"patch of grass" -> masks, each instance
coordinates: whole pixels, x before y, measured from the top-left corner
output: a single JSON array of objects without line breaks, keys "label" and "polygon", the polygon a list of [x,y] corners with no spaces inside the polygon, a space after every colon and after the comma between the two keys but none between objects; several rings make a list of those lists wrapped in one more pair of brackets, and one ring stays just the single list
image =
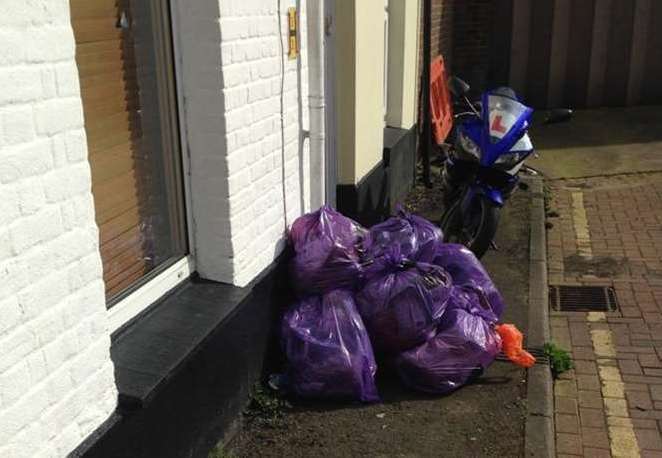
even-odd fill
[{"label": "patch of grass", "polygon": [[225,450],[223,445],[222,444],[218,444],[209,452],[208,457],[209,458],[236,458],[236,457],[232,452]]},{"label": "patch of grass", "polygon": [[290,405],[286,401],[276,396],[270,390],[266,388],[260,383],[256,383],[247,408],[244,412],[244,416],[248,418],[251,422],[256,422],[263,426],[275,428],[280,426],[282,423],[284,411]]},{"label": "patch of grass", "polygon": [[570,355],[570,353],[553,343],[546,343],[544,346],[545,353],[549,359],[553,377],[556,378],[562,373],[574,368],[574,364]]}]

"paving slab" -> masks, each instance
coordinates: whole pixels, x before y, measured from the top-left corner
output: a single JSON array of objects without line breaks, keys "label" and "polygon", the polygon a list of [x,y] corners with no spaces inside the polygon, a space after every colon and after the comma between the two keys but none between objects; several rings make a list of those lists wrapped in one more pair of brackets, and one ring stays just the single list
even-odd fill
[{"label": "paving slab", "polygon": [[[568,437],[557,434],[557,456],[567,453],[587,457],[602,456],[625,457],[654,456],[662,450],[662,432],[659,421],[662,417],[662,405],[654,401],[662,396],[662,361],[656,343],[661,330],[658,324],[662,308],[662,178],[662,172],[618,174],[607,176],[547,180],[548,192],[548,231],[547,235],[548,277],[550,284],[590,286],[601,285],[613,288],[619,306],[618,310],[604,313],[587,313],[551,311],[552,335],[569,348],[575,358],[576,368],[568,378],[555,381],[555,417],[557,431],[571,432],[573,419],[567,415],[573,400],[578,402],[582,447],[571,448]],[[608,442],[595,430],[606,431]]]}]

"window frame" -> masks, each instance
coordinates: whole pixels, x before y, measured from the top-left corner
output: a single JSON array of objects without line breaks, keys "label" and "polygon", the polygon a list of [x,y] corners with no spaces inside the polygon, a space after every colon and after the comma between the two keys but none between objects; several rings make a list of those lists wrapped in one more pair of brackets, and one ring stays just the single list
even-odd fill
[{"label": "window frame", "polygon": [[196,270],[192,229],[192,218],[190,200],[190,161],[187,147],[181,83],[181,71],[178,44],[176,37],[178,32],[175,16],[175,11],[171,0],[162,1],[157,0],[152,3],[158,6],[160,17],[158,26],[160,58],[165,58],[168,65],[165,81],[167,87],[162,91],[160,103],[165,103],[165,108],[161,106],[162,113],[168,117],[168,124],[166,144],[170,145],[174,150],[170,150],[174,159],[173,164],[179,170],[173,174],[175,179],[174,188],[168,190],[177,194],[174,200],[176,207],[172,211],[181,221],[178,227],[185,232],[182,237],[186,254],[169,259],[148,273],[133,285],[107,302],[107,312],[110,333],[114,333],[138,317],[156,302],[190,277]]}]

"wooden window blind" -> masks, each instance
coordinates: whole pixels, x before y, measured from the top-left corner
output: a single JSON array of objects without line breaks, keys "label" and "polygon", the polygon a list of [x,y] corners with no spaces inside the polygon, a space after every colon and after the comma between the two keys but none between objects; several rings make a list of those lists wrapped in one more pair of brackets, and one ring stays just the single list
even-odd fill
[{"label": "wooden window blind", "polygon": [[76,60],[78,65],[92,178],[92,189],[100,235],[100,243],[107,297],[111,303],[138,283],[186,254],[186,245],[181,178],[181,160],[178,143],[168,3],[164,0],[70,0],[72,22],[76,43]]}]

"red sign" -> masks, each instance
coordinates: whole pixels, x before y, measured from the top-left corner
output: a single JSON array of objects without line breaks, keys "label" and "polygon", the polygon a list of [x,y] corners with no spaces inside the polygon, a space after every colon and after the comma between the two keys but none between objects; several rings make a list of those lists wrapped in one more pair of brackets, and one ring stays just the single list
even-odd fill
[{"label": "red sign", "polygon": [[439,55],[431,63],[430,80],[430,96],[432,127],[434,138],[437,144],[443,143],[446,139],[452,127],[453,119],[453,113],[449,91],[446,83],[447,79],[443,58]]}]

